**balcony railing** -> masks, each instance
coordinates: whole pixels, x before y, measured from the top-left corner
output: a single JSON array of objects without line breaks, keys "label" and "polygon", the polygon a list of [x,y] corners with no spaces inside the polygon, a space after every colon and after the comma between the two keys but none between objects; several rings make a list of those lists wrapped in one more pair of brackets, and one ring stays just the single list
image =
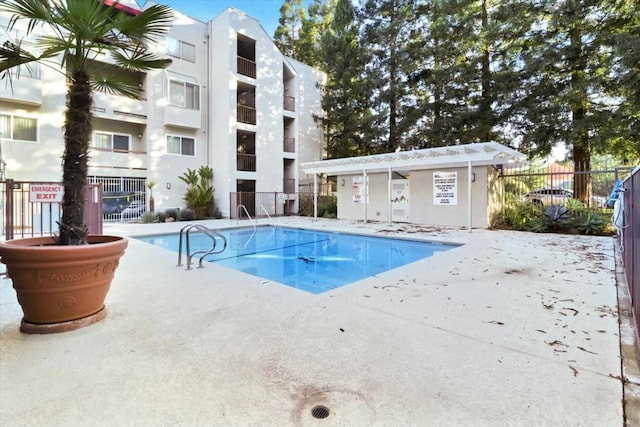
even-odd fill
[{"label": "balcony railing", "polygon": [[285,94],[283,102],[283,108],[286,110],[291,111],[295,111],[295,98],[291,96],[286,96]]},{"label": "balcony railing", "polygon": [[295,179],[287,178],[286,177],[283,181],[283,192],[286,193],[294,193],[296,192],[295,183]]},{"label": "balcony railing", "polygon": [[238,74],[241,74],[256,79],[256,63],[253,61],[243,57],[237,56],[237,70]]},{"label": "balcony railing", "polygon": [[284,152],[293,153],[295,153],[295,138],[291,137],[284,137],[284,144],[283,148]]},{"label": "balcony railing", "polygon": [[256,154],[243,154],[237,153],[237,171],[245,171],[256,172]]},{"label": "balcony railing", "polygon": [[254,126],[256,123],[256,109],[253,107],[248,107],[243,105],[237,104],[237,121],[241,123],[253,124]]}]

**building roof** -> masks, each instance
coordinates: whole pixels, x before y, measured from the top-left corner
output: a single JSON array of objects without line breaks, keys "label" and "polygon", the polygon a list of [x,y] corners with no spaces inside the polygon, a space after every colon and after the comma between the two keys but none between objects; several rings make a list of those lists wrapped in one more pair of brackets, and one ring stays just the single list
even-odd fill
[{"label": "building roof", "polygon": [[510,163],[526,163],[526,156],[518,151],[495,142],[478,143],[407,151],[365,156],[327,160],[303,163],[302,168],[306,174],[317,174],[324,173],[328,175],[354,174],[366,171],[367,173],[392,171],[405,171],[468,166],[499,165]]}]

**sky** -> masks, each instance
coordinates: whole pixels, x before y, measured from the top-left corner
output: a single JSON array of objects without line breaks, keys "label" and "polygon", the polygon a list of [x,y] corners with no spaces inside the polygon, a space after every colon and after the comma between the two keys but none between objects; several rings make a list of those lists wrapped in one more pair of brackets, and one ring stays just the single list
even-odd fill
[{"label": "sky", "polygon": [[[280,8],[285,0],[153,0],[157,3],[166,5],[184,14],[202,21],[206,22],[220,14],[225,9],[230,6],[235,8],[257,19],[271,38],[278,25],[278,20],[280,16]],[[312,0],[302,0],[306,11]],[[137,1],[141,6],[144,1]]]}]

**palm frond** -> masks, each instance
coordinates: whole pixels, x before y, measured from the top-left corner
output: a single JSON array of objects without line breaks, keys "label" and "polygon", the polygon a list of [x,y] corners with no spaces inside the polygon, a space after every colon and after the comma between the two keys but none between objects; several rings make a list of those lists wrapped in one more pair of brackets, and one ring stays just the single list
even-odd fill
[{"label": "palm frond", "polygon": [[119,32],[139,44],[145,44],[155,40],[167,34],[171,27],[173,20],[173,14],[170,7],[162,5],[153,5],[136,16],[132,17],[128,16],[124,19],[124,12],[114,17],[114,25]]},{"label": "palm frond", "polygon": [[0,47],[0,72],[2,72],[2,78],[6,77],[10,69],[26,64],[34,62],[39,58],[23,49],[21,41],[14,42],[10,41],[5,41]]},{"label": "palm frond", "polygon": [[143,48],[137,47],[135,49],[123,52],[111,52],[115,63],[122,68],[132,71],[147,71],[151,69],[160,69],[165,68],[170,65],[172,61],[169,59],[161,59],[157,57]]}]

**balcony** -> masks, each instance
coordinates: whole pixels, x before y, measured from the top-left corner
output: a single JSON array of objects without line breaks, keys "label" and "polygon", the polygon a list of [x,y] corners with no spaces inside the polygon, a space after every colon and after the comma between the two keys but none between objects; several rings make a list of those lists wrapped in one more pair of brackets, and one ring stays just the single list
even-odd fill
[{"label": "balcony", "polygon": [[256,172],[256,154],[243,154],[237,153],[237,171],[243,171]]},{"label": "balcony", "polygon": [[169,105],[164,108],[164,117],[163,124],[173,126],[192,129],[202,129],[202,114],[200,110],[190,109]]},{"label": "balcony", "polygon": [[92,109],[95,117],[134,123],[147,124],[147,103],[146,99],[139,100],[135,100],[127,97],[110,94],[102,92],[94,92],[94,103]]},{"label": "balcony", "polygon": [[284,152],[291,153],[295,153],[295,138],[291,137],[284,137],[284,144],[283,148]]},{"label": "balcony", "polygon": [[93,173],[98,174],[105,174],[105,169],[112,170],[116,169],[119,170],[125,169],[132,170],[147,170],[146,166],[148,161],[147,156],[147,152],[141,151],[104,149],[102,148],[90,147],[91,157],[89,166]]},{"label": "balcony", "polygon": [[244,75],[255,79],[257,74],[256,73],[256,65],[255,61],[239,56],[237,58],[237,70],[238,74]]},{"label": "balcony", "polygon": [[284,98],[283,103],[283,107],[285,110],[294,112],[295,110],[295,97],[285,95]]},{"label": "balcony", "polygon": [[237,121],[241,123],[256,125],[257,121],[256,120],[256,111],[255,107],[251,107],[243,105],[237,104]]}]

